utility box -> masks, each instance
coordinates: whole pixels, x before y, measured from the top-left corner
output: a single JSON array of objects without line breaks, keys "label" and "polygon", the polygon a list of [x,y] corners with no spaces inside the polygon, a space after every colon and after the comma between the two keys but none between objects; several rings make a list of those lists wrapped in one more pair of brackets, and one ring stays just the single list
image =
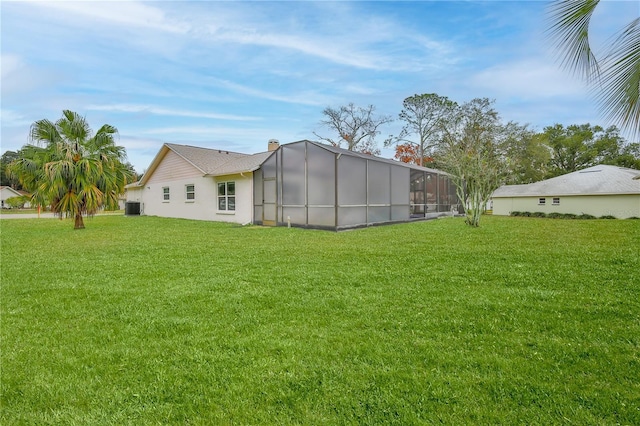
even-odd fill
[{"label": "utility box", "polygon": [[125,205],[125,215],[128,216],[133,216],[140,215],[140,202],[126,202]]}]

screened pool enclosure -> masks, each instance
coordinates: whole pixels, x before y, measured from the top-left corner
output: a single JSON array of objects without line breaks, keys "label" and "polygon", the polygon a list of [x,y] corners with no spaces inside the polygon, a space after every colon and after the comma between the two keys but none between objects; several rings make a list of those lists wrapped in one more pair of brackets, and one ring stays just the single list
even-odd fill
[{"label": "screened pool enclosure", "polygon": [[461,209],[453,184],[446,173],[435,170],[371,156],[305,140],[283,145],[268,158],[254,174],[254,220],[256,224],[276,226],[286,225],[335,230],[448,215]]}]

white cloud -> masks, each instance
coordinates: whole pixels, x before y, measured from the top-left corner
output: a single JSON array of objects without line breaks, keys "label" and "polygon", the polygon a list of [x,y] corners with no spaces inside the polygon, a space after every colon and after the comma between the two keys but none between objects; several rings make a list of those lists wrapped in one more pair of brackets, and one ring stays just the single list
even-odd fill
[{"label": "white cloud", "polygon": [[572,78],[553,63],[525,59],[520,61],[497,65],[484,70],[471,77],[468,85],[489,91],[495,96],[507,98],[511,97],[526,98],[551,98],[560,96],[583,95],[587,90],[580,80]]},{"label": "white cloud", "polygon": [[86,0],[82,1],[32,1],[33,5],[61,11],[69,22],[78,20],[68,15],[79,15],[97,21],[103,21],[116,25],[158,30],[171,33],[184,34],[189,30],[189,25],[168,19],[161,9],[136,1],[121,0],[117,1]]},{"label": "white cloud", "polygon": [[2,109],[0,112],[1,122],[3,127],[14,127],[23,126],[27,125],[27,126],[31,125],[32,121],[28,119],[23,115],[17,112],[10,110],[6,109]]},{"label": "white cloud", "polygon": [[238,121],[245,121],[260,120],[260,117],[245,116],[195,111],[172,109],[149,105],[125,104],[109,104],[107,105],[89,105],[86,107],[88,110],[118,112],[135,113],[147,113],[157,115],[161,115],[179,117],[203,118],[225,120]]}]

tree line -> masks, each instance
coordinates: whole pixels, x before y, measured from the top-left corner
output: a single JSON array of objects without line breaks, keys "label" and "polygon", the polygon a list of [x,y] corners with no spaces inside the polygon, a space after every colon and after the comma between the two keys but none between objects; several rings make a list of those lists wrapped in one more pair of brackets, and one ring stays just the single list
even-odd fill
[{"label": "tree line", "polygon": [[[627,143],[615,126],[604,128],[596,125],[580,124],[565,126],[561,124],[545,127],[542,132],[536,132],[528,126],[513,122],[503,122],[492,101],[486,98],[477,98],[460,104],[444,96],[432,93],[411,96],[405,99],[398,118],[403,124],[399,134],[387,136],[382,143],[385,147],[395,147],[395,158],[400,161],[447,171],[456,185],[458,195],[467,208],[467,222],[473,226],[478,226],[482,211],[494,190],[502,184],[525,184],[568,173],[597,164],[608,164],[640,169],[640,143]],[[333,145],[351,150],[375,155],[380,153],[378,138],[384,125],[395,120],[389,115],[376,115],[374,106],[358,107],[351,103],[337,108],[325,107],[320,125],[329,130],[330,135],[313,133],[320,139]]]}]

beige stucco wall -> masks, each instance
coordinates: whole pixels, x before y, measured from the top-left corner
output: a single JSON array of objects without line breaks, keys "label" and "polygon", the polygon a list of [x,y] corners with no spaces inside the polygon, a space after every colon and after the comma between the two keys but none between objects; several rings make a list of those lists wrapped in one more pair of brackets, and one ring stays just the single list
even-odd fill
[{"label": "beige stucco wall", "polygon": [[552,203],[554,196],[548,196],[544,205],[539,205],[539,196],[533,197],[520,197],[498,198],[493,198],[493,215],[509,215],[512,211],[529,212],[543,212],[547,214],[554,212],[560,213],[587,214],[598,217],[608,215],[614,216],[619,218],[640,217],[640,194],[635,195],[600,195],[578,196],[559,196],[560,200],[560,205],[553,205]]},{"label": "beige stucco wall", "polygon": [[[247,173],[216,177],[202,176],[201,172],[177,155],[170,151],[158,166],[142,189],[127,189],[127,201],[136,201],[141,203],[141,214],[155,216],[201,220],[219,221],[246,224],[252,222],[253,200],[253,182],[252,173]],[[236,211],[218,211],[217,192],[217,183],[226,181],[234,181],[236,185]],[[195,185],[195,200],[186,200],[186,185]],[[169,202],[164,200],[163,187],[168,187],[170,196]]]}]

